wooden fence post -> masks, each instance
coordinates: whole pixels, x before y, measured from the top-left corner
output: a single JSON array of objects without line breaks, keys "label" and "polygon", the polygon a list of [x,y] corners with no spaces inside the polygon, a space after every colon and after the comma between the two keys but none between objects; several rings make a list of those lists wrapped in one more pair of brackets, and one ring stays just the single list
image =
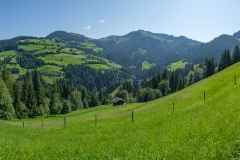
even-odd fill
[{"label": "wooden fence post", "polygon": [[132,122],[134,122],[134,111],[132,111]]},{"label": "wooden fence post", "polygon": [[97,126],[97,114],[95,114],[95,126]]},{"label": "wooden fence post", "polygon": [[64,117],[64,128],[66,128],[66,117]]},{"label": "wooden fence post", "polygon": [[174,113],[174,102],[173,104],[173,108],[172,113]]},{"label": "wooden fence post", "polygon": [[206,95],[204,90],[204,103],[206,99]]},{"label": "wooden fence post", "polygon": [[42,119],[42,130],[43,128],[43,117]]}]

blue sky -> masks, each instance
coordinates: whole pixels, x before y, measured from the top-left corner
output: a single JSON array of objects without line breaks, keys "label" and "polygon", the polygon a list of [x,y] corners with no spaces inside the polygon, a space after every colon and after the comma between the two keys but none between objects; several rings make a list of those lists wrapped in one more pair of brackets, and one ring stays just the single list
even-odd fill
[{"label": "blue sky", "polygon": [[19,36],[30,36],[45,37],[50,33],[57,30],[63,30],[69,32],[79,33],[91,38],[100,38],[112,35],[124,35],[130,32],[141,29],[155,33],[164,33],[175,36],[183,35],[189,38],[203,42],[207,42],[222,34],[232,34],[240,30],[240,1],[236,0],[150,0],[67,0],[0,0],[0,39],[7,39]]}]

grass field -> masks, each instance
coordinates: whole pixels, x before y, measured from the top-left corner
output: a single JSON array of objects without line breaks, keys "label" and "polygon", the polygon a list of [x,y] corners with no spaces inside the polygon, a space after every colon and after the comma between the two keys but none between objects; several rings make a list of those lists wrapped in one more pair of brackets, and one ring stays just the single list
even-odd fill
[{"label": "grass field", "polygon": [[58,64],[67,66],[69,64],[78,64],[82,63],[82,60],[79,59],[84,58],[86,57],[83,55],[73,55],[61,53],[62,54],[54,54],[48,55],[44,57],[40,57],[40,59],[44,60],[46,62],[53,62]]},{"label": "grass field", "polygon": [[[180,91],[160,99],[145,103],[136,103],[125,106],[114,106],[108,105],[77,111],[67,115],[61,115],[54,117],[43,118],[44,126],[42,130],[42,119],[40,118],[6,121],[1,122],[0,129],[0,159],[235,159],[240,159],[240,103],[239,99],[240,91],[240,63],[230,67],[223,71]],[[66,117],[66,127],[65,129],[63,123],[64,116]],[[234,84],[234,76],[237,75],[237,85]],[[132,111],[134,111],[134,120],[132,123]],[[204,90],[207,95],[204,103]],[[95,115],[97,115],[97,123],[95,123]],[[25,128],[22,127],[24,121]]]},{"label": "grass field", "polygon": [[107,65],[103,64],[88,64],[88,66],[89,66],[96,69],[111,69],[111,67]]},{"label": "grass field", "polygon": [[79,44],[81,45],[85,48],[89,49],[93,49],[95,52],[99,52],[103,51],[103,49],[96,46],[96,44],[89,42],[84,42]]},{"label": "grass field", "polygon": [[188,65],[188,62],[183,62],[182,60],[174,63],[172,63],[170,64],[170,68],[169,69],[171,70],[176,69],[180,69],[184,68],[187,63]]},{"label": "grass field", "polygon": [[13,56],[14,56],[18,53],[14,50],[12,50],[8,51],[0,52],[0,57]]},{"label": "grass field", "polygon": [[146,62],[148,61],[144,61],[143,63],[142,61],[142,70],[145,70],[150,68],[156,64],[152,63],[153,64]]},{"label": "grass field", "polygon": [[56,66],[52,65],[45,65],[37,69],[40,71],[45,72],[52,72],[50,71],[60,72],[61,71],[61,67]]},{"label": "grass field", "polygon": [[42,45],[19,45],[18,47],[19,49],[23,49],[23,50],[27,51],[40,50],[44,48],[44,46]]}]

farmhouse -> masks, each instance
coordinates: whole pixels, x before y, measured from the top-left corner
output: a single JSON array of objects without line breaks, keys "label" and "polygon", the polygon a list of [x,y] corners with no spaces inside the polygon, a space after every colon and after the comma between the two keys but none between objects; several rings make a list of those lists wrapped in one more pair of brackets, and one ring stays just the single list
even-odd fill
[{"label": "farmhouse", "polygon": [[113,99],[113,106],[118,105],[123,105],[124,104],[125,106],[126,101],[125,100],[118,97],[117,97]]}]

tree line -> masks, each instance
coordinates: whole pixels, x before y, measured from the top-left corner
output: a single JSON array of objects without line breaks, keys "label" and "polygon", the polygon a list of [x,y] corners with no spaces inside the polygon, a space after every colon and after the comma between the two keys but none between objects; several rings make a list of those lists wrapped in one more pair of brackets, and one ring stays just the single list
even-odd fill
[{"label": "tree line", "polygon": [[[237,44],[232,54],[230,54],[230,50],[229,49],[225,49],[221,55],[221,56],[220,60],[218,64],[215,64],[213,58],[210,59],[206,58],[205,62],[201,63],[197,65],[192,65],[187,75],[183,77],[178,72],[182,70],[177,69],[172,71],[168,71],[166,68],[162,73],[159,73],[145,81],[141,81],[143,82],[138,85],[139,86],[138,90],[134,93],[135,101],[139,102],[143,102],[150,101],[180,90],[199,81],[212,75],[226,68],[231,65],[240,61],[240,54],[239,47]],[[122,97],[120,93],[116,94],[122,98],[126,97],[124,93]]]},{"label": "tree line", "polygon": [[70,113],[71,111],[93,107],[103,104],[112,102],[103,93],[101,88],[97,93],[93,92],[89,95],[84,87],[77,89],[74,87],[63,82],[63,84],[57,84],[55,80],[52,85],[46,84],[37,70],[31,72],[27,70],[26,74],[15,80],[11,77],[9,70],[5,64],[1,72],[0,82],[0,119],[8,120],[15,117],[20,119],[30,117],[28,118],[32,118],[38,116],[46,116],[50,114],[53,115]]}]

